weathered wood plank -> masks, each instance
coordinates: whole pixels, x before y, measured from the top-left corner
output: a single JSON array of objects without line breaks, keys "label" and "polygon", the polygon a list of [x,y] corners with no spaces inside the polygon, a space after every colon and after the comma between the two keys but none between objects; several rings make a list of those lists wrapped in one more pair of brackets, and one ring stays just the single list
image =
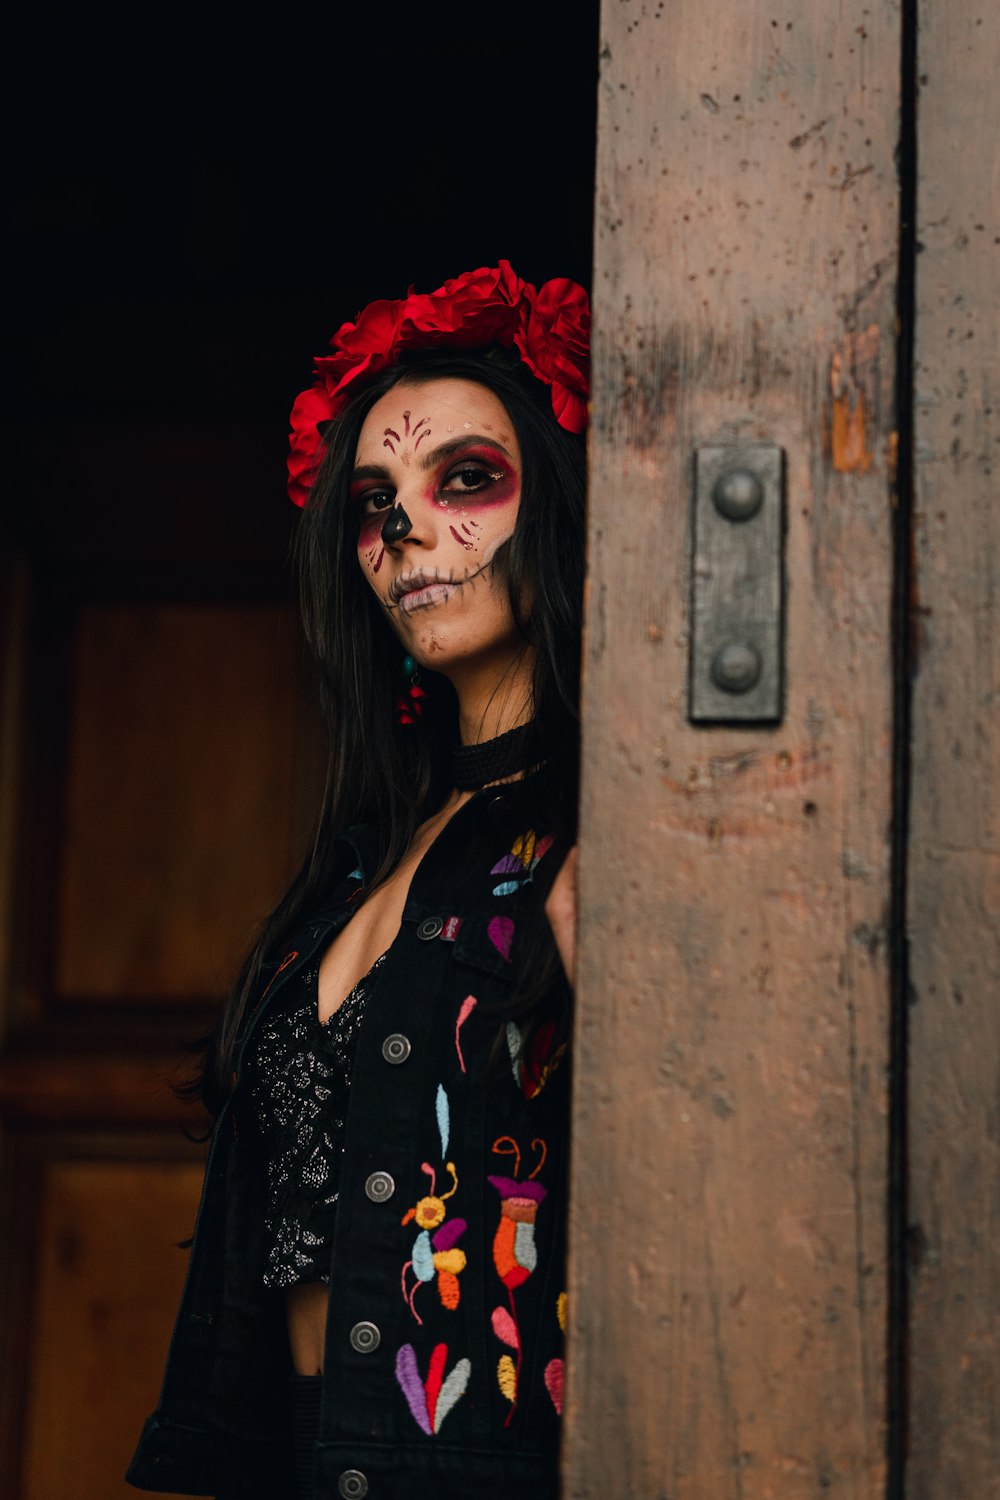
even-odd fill
[{"label": "weathered wood plank", "polygon": [[1000,458],[1000,152],[997,145],[996,79],[1000,73],[1000,10],[973,0],[929,0],[920,7],[917,308],[915,362],[915,539],[917,627],[913,709],[912,805],[908,916],[913,1004],[910,1011],[911,1431],[907,1494],[914,1500],[994,1496],[1000,1485],[1000,913],[1000,609],[997,598],[1000,552],[995,476]]},{"label": "weathered wood plank", "polygon": [[[603,17],[595,283],[595,392],[586,655],[581,930],[565,1496],[710,1500],[880,1495],[884,1482],[888,985],[886,945],[890,844],[890,472],[893,421],[899,17],[896,4],[667,5],[656,0],[605,0]],[[781,444],[788,472],[787,714],[779,729],[695,729],[685,720],[690,458],[695,445],[737,439]]]}]

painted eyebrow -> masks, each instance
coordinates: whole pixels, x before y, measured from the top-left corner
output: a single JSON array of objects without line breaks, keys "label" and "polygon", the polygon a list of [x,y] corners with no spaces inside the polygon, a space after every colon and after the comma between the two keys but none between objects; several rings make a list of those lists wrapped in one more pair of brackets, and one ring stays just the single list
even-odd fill
[{"label": "painted eyebrow", "polygon": [[387,469],[380,465],[367,465],[355,468],[351,477],[351,484],[361,481],[370,479],[388,481],[390,477]]},{"label": "painted eyebrow", "polygon": [[[513,456],[504,445],[494,438],[472,434],[467,434],[427,451],[418,466],[425,471],[472,446],[479,445],[494,448],[502,453],[513,463]],[[364,465],[354,469],[351,478],[351,485],[368,479],[389,482],[391,477],[388,469],[383,465]]]},{"label": "painted eyebrow", "polygon": [[442,444],[426,452],[420,463],[421,469],[426,470],[473,445],[480,445],[497,449],[513,463],[513,457],[503,444],[498,442],[495,438],[473,434],[466,434],[461,437]]}]

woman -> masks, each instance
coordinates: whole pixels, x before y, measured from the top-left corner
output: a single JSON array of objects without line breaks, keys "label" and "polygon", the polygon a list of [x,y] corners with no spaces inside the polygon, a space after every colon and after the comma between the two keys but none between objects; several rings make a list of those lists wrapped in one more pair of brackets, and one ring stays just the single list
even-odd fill
[{"label": "woman", "polygon": [[424,295],[373,304],[339,331],[293,411],[291,496],[305,507],[297,543],[305,631],[318,664],[331,751],[326,793],[311,854],[250,955],[211,1044],[199,1090],[217,1119],[188,1275],[158,1409],[147,1423],[127,1478],[137,1487],[242,1500],[491,1496],[554,1497],[565,1322],[564,1251],[579,663],[588,311],[583,289],[559,280],[535,291],[502,262]]}]

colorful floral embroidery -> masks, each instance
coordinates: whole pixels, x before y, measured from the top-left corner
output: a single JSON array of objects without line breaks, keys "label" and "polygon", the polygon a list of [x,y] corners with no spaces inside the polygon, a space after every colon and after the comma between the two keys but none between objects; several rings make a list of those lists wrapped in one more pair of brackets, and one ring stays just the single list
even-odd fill
[{"label": "colorful floral embroidery", "polygon": [[544,1383],[557,1413],[561,1416],[563,1408],[564,1386],[564,1361],[560,1358],[553,1358],[547,1365],[544,1372]]},{"label": "colorful floral embroidery", "polygon": [[[552,1358],[546,1366],[543,1378],[548,1393],[558,1414],[562,1415],[564,1400],[564,1362],[562,1358]],[[565,1291],[559,1294],[556,1304],[556,1314],[560,1329],[565,1333],[567,1318],[567,1295]]]},{"label": "colorful floral embroidery", "polygon": [[500,874],[511,877],[500,882],[492,891],[495,896],[513,895],[521,886],[531,883],[536,865],[555,841],[551,834],[538,839],[533,829],[515,838],[510,853],[504,856],[491,869],[491,874]]},{"label": "colorful floral embroidery", "polygon": [[527,1179],[518,1181],[522,1153],[512,1137],[502,1136],[495,1141],[492,1150],[499,1155],[515,1155],[514,1177],[491,1175],[487,1179],[501,1196],[501,1215],[493,1243],[493,1259],[499,1276],[508,1293],[509,1310],[499,1306],[493,1310],[491,1321],[494,1332],[500,1340],[516,1351],[516,1362],[507,1354],[501,1355],[497,1368],[497,1379],[501,1391],[512,1407],[504,1425],[508,1425],[515,1411],[522,1358],[522,1349],[514,1292],[527,1279],[537,1266],[537,1251],[534,1238],[534,1229],[538,1208],[547,1196],[548,1189],[533,1180],[541,1170],[547,1155],[546,1142],[536,1137],[530,1147],[540,1152],[538,1163]]},{"label": "colorful floral embroidery", "polygon": [[498,1384],[503,1395],[512,1405],[516,1402],[517,1382],[517,1369],[510,1355],[503,1354],[498,1362],[497,1373]]},{"label": "colorful floral embroidery", "polygon": [[426,1381],[421,1377],[414,1348],[411,1344],[404,1344],[397,1353],[395,1373],[412,1415],[423,1432],[429,1436],[438,1433],[445,1418],[465,1392],[471,1375],[471,1362],[466,1358],[460,1359],[446,1378],[444,1374],[448,1353],[446,1344],[437,1344],[431,1354]]},{"label": "colorful floral embroidery", "polygon": [[441,1144],[441,1153],[442,1159],[446,1159],[450,1137],[450,1109],[447,1096],[443,1086],[439,1084],[435,1099],[435,1112]]},{"label": "colorful floral embroidery", "polygon": [[515,925],[511,918],[504,916],[493,916],[488,925],[488,935],[495,948],[499,951],[504,958],[509,961],[512,941],[515,929]]},{"label": "colorful floral embroidery", "polygon": [[255,1010],[263,1003],[277,979],[299,956],[298,950],[293,950],[284,956],[262,993],[256,1005]]},{"label": "colorful floral embroidery", "polygon": [[[402,1294],[418,1324],[424,1324],[416,1309],[414,1299],[420,1285],[436,1280],[441,1306],[452,1311],[460,1304],[459,1274],[466,1268],[467,1256],[457,1244],[467,1229],[467,1222],[460,1217],[447,1221],[447,1201],[457,1193],[458,1177],[454,1162],[445,1159],[444,1168],[453,1181],[450,1189],[438,1196],[436,1192],[436,1171],[428,1162],[421,1163],[421,1171],[430,1178],[430,1192],[405,1213],[401,1221],[402,1226],[415,1221],[419,1230],[408,1261],[404,1265],[401,1278]],[[435,1113],[441,1144],[442,1159],[446,1158],[450,1136],[450,1108],[445,1088],[439,1084],[435,1098]],[[412,1271],[414,1278],[412,1289],[407,1287],[408,1275]]]},{"label": "colorful floral embroidery", "polygon": [[528,1099],[533,1099],[540,1093],[566,1053],[567,1047],[565,1041],[553,1050],[552,1046],[556,1033],[555,1023],[551,1020],[542,1023],[531,1035],[525,1048],[521,1030],[512,1020],[506,1024],[505,1033],[515,1082]]},{"label": "colorful floral embroidery", "polygon": [[476,997],[470,994],[463,1000],[456,1023],[455,1032],[455,1045],[462,1073],[467,1071],[460,1041],[460,1031],[478,1003]]}]

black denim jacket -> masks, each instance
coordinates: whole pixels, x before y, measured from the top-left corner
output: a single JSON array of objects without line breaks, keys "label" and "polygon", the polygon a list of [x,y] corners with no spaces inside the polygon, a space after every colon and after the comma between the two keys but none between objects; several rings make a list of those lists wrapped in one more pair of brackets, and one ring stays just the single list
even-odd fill
[{"label": "black denim jacket", "polygon": [[[496,1019],[510,998],[519,943],[544,916],[541,907],[566,852],[538,814],[562,794],[545,767],[523,782],[478,793],[456,813],[427,852],[412,880],[400,930],[368,999],[355,1057],[333,1252],[317,1468],[318,1500],[401,1500],[412,1495],[549,1500],[557,1494],[556,1463],[563,1380],[564,1259],[569,1067],[553,1027],[543,1022],[522,1050],[516,1025]],[[294,1495],[286,1394],[289,1360],[281,1299],[262,1287],[264,1188],[238,1075],[236,1087],[214,1131],[187,1279],[157,1409],[147,1422],[126,1478],[138,1488],[248,1500],[283,1500]],[[325,912],[306,925],[270,964],[242,1048],[282,986],[326,947],[359,905],[377,856],[372,830],[359,826],[342,839],[345,875]]]}]

